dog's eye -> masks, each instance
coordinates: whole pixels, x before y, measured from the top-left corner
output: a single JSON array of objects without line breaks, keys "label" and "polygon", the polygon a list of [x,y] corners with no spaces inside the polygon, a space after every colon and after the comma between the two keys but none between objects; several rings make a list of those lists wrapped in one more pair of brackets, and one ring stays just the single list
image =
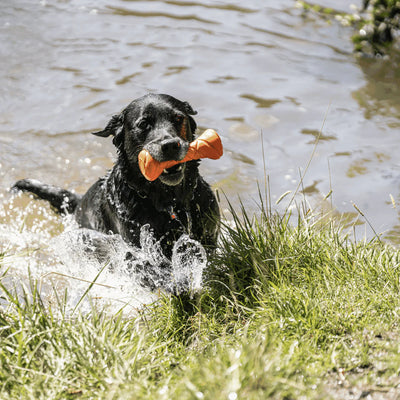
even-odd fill
[{"label": "dog's eye", "polygon": [[175,119],[177,123],[181,124],[183,122],[184,118],[182,115],[176,115]]},{"label": "dog's eye", "polygon": [[150,121],[147,119],[143,118],[136,124],[139,129],[144,130],[149,130],[151,127]]}]

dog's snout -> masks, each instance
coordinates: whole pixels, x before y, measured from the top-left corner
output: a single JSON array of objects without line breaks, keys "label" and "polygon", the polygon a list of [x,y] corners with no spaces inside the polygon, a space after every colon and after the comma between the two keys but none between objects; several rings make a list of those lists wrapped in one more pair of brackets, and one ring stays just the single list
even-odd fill
[{"label": "dog's snout", "polygon": [[161,144],[161,149],[164,154],[179,152],[181,145],[181,141],[180,143],[179,139],[165,139]]},{"label": "dog's snout", "polygon": [[160,162],[166,161],[173,160],[179,161],[183,159],[187,153],[189,144],[178,137],[167,136],[160,140],[156,140],[151,142],[144,147],[151,155],[154,159]]},{"label": "dog's snout", "polygon": [[179,153],[182,146],[180,140],[177,138],[173,138],[169,139],[165,139],[161,144],[161,149],[163,154],[168,157],[169,156],[173,156]]}]

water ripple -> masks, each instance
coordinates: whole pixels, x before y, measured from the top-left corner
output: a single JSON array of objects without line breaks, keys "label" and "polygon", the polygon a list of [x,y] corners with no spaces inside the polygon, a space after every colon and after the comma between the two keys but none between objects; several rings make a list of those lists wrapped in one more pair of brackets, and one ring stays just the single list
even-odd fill
[{"label": "water ripple", "polygon": [[113,14],[117,15],[126,16],[130,16],[142,18],[152,18],[159,17],[171,19],[176,20],[190,20],[199,22],[209,24],[219,25],[221,23],[218,22],[202,18],[194,14],[184,15],[178,15],[164,12],[154,11],[143,11],[131,10],[121,7],[107,6],[108,9],[112,11]]},{"label": "water ripple", "polygon": [[[251,9],[253,8],[247,8],[233,4],[227,3],[229,4],[206,4],[198,2],[186,2],[167,0],[161,3],[182,7],[200,7],[208,9],[221,10],[226,11],[230,11],[242,13],[249,13],[247,14],[256,13],[259,11],[257,8]],[[134,0],[121,0],[127,2],[131,2]],[[149,0],[151,1],[160,2],[159,0]],[[143,0],[137,0],[140,2]]]}]

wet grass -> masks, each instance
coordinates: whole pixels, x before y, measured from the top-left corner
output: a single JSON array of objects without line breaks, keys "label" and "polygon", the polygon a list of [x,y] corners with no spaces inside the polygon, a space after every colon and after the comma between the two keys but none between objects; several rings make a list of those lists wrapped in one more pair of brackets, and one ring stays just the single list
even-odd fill
[{"label": "wet grass", "polygon": [[275,399],[382,398],[395,398],[400,395],[399,378],[400,251],[377,240],[356,243],[342,231],[341,227],[327,217],[316,217],[307,209],[295,224],[289,222],[289,215],[278,216],[261,203],[257,217],[248,216],[243,208],[239,213],[231,209],[232,222],[224,226],[219,252],[211,262],[204,289],[195,295],[161,296],[158,302],[144,308],[136,318],[129,318],[120,313],[111,315],[93,308],[89,314],[80,315],[78,310],[71,316],[64,311],[62,297],[52,306],[44,305],[34,283],[25,294],[16,295],[2,286],[0,295],[10,305],[0,310],[0,398],[25,399],[248,399],[271,398]]}]

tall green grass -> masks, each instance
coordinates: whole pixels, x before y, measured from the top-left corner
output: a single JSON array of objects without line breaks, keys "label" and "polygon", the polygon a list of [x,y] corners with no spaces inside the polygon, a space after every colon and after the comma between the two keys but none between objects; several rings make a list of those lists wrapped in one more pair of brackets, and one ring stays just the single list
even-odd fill
[{"label": "tall green grass", "polygon": [[231,207],[231,223],[223,223],[220,249],[211,261],[202,292],[175,296],[161,295],[157,302],[142,309],[136,318],[127,318],[121,313],[110,315],[93,307],[91,313],[67,315],[63,307],[63,300],[52,306],[44,305],[34,283],[29,293],[16,295],[1,285],[2,299],[9,305],[0,311],[0,398],[21,399],[182,399],[309,399],[346,398],[379,394],[396,395],[399,377],[400,251],[377,240],[355,242],[333,221],[326,216],[318,217],[307,211],[292,224],[288,213],[280,215],[274,213],[261,202],[258,216],[249,216],[243,206],[238,212]]}]

